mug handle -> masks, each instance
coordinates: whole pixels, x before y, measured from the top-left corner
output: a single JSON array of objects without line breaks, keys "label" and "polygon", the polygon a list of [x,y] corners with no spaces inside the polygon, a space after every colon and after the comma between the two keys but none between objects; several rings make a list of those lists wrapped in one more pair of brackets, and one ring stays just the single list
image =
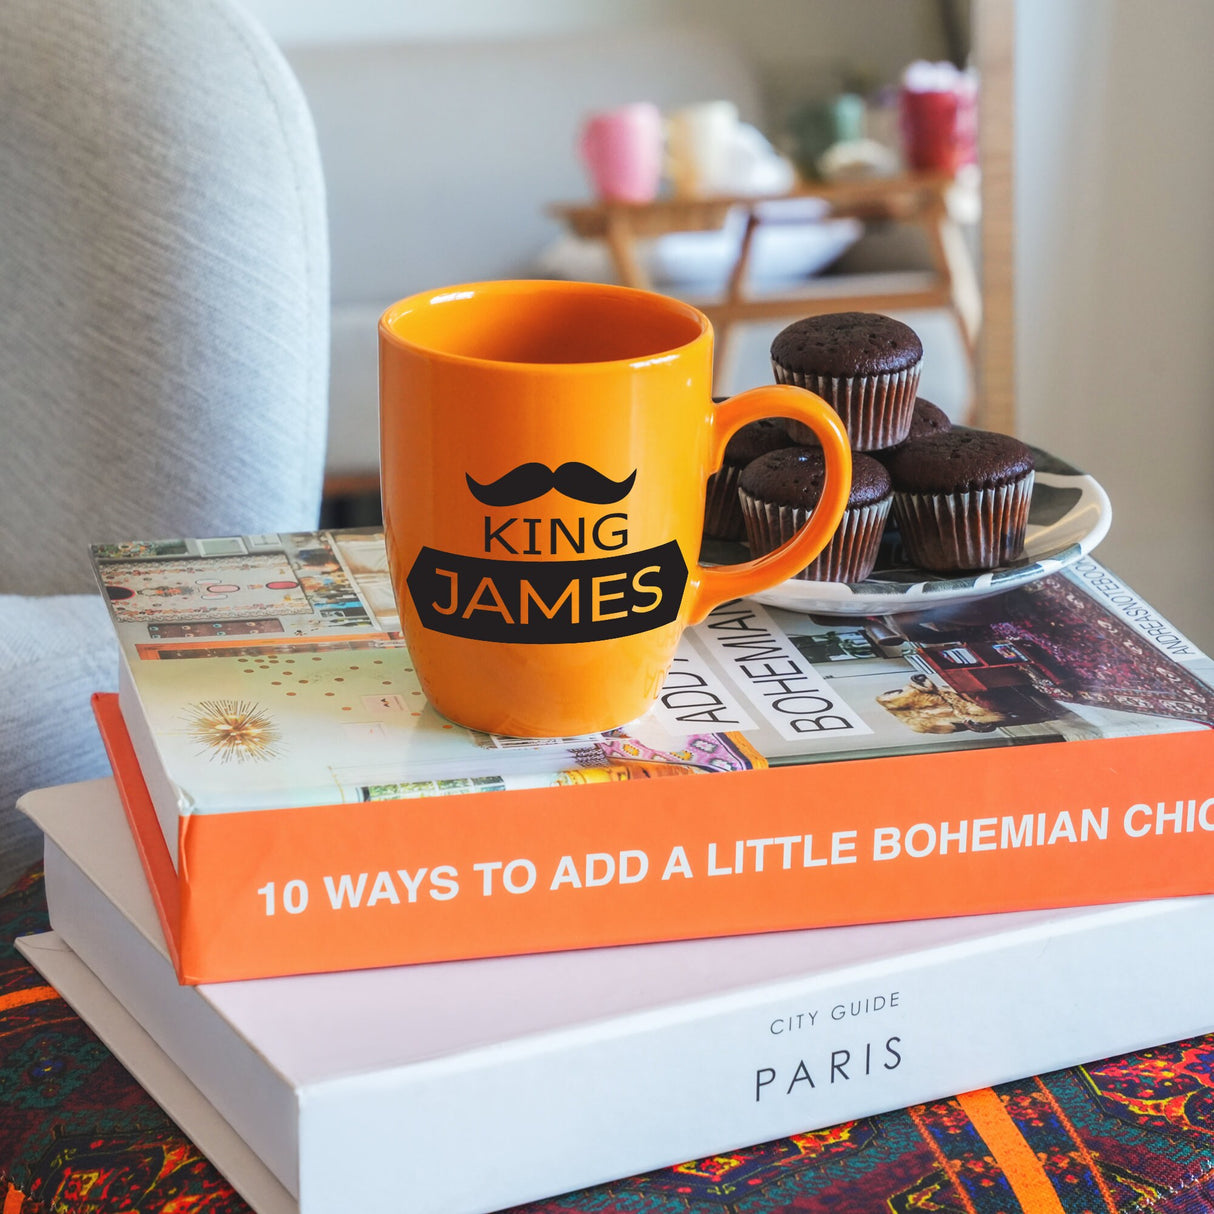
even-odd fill
[{"label": "mug handle", "polygon": [[714,407],[711,469],[720,468],[726,444],[733,433],[749,422],[766,418],[789,417],[809,426],[821,443],[825,456],[826,474],[821,496],[807,523],[790,540],[761,557],[734,565],[715,567],[694,566],[691,579],[692,600],[688,623],[699,623],[718,604],[770,588],[794,576],[814,560],[831,539],[841,520],[850,494],[852,459],[847,431],[836,411],[821,397],[794,385],[771,385],[750,389]]}]

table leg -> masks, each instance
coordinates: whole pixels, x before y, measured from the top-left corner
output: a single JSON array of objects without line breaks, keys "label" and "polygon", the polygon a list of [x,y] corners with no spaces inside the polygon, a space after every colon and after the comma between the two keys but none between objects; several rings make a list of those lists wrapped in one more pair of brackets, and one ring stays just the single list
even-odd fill
[{"label": "table leg", "polygon": [[949,213],[943,193],[931,199],[919,217],[920,223],[927,237],[934,267],[945,302],[954,315],[967,359],[969,378],[968,400],[962,415],[969,422],[976,408],[977,344],[981,324],[982,296],[972,258],[961,229]]},{"label": "table leg", "polygon": [[622,285],[652,291],[652,284],[646,271],[637,255],[633,230],[625,214],[615,209],[607,214],[605,225],[605,238]]},{"label": "table leg", "polygon": [[963,234],[955,221],[946,214],[938,220],[939,236],[944,257],[948,266],[954,305],[961,323],[962,331],[970,357],[974,358],[982,317],[982,296],[973,262]]},{"label": "table leg", "polygon": [[736,259],[729,276],[723,302],[718,308],[713,309],[711,316],[714,327],[714,382],[719,385],[725,380],[729,367],[728,359],[731,347],[730,338],[735,319],[734,312],[736,305],[743,303],[743,290],[746,282],[753,245],[754,236],[760,221],[757,211],[753,207],[748,210],[747,221]]},{"label": "table leg", "polygon": [[924,226],[927,233],[936,270],[947,292],[958,321],[962,338],[972,366],[975,358],[977,339],[981,324],[982,303],[980,286],[964,236],[941,198],[924,217]]}]

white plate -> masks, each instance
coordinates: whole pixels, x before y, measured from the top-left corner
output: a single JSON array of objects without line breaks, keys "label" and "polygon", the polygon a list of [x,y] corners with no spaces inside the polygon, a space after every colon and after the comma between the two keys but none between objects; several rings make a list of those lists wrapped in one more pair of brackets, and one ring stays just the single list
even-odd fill
[{"label": "white plate", "polygon": [[1034,448],[1036,471],[1023,559],[1015,564],[977,573],[952,576],[931,574],[899,562],[900,546],[884,543],[877,567],[865,582],[849,584],[792,579],[752,597],[761,603],[807,614],[877,616],[927,610],[981,598],[1029,583],[1060,571],[1094,549],[1108,532],[1113,513],[1107,493],[1095,479],[1053,456]]}]

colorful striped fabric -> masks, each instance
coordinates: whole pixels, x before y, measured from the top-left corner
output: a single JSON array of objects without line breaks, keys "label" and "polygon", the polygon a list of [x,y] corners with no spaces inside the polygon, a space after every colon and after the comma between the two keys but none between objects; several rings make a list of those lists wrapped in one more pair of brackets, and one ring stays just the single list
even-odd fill
[{"label": "colorful striped fabric", "polygon": [[[870,1214],[1214,1214],[1214,1035],[806,1133],[523,1206],[527,1214]],[[248,1207],[39,975],[10,946],[14,937],[47,929],[41,874],[32,873],[0,900],[0,1214],[248,1214]],[[408,1177],[401,1176],[401,1211],[408,1211]],[[469,1137],[468,1167],[476,1167],[476,1139]]]}]

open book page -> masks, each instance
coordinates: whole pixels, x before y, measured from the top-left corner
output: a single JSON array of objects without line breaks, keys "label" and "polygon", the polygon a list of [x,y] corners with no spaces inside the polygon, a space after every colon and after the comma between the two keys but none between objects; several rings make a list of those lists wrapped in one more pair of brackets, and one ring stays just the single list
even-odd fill
[{"label": "open book page", "polygon": [[800,615],[746,601],[725,604],[689,633],[671,676],[672,691],[662,698],[689,726],[738,729],[772,764],[1191,730],[1214,726],[1214,662],[1097,562],[1086,558],[1065,573],[1010,591],[949,608],[870,619]]}]

